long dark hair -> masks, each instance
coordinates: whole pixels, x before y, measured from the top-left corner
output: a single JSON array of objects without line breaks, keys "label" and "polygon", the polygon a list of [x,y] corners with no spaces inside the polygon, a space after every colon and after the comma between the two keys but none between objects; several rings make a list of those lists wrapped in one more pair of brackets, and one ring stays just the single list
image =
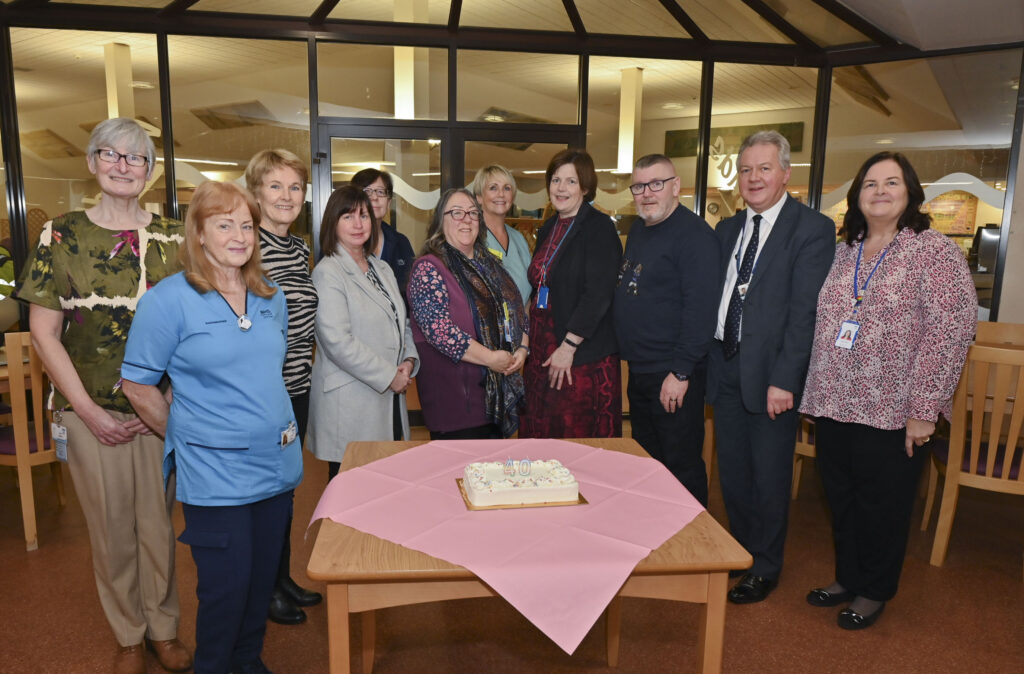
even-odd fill
[{"label": "long dark hair", "polygon": [[931,222],[930,214],[922,213],[920,209],[925,199],[924,191],[914,168],[903,154],[898,152],[882,151],[868,158],[858,172],[851,185],[847,195],[848,210],[845,215],[840,234],[850,246],[860,241],[866,236],[867,230],[866,219],[859,205],[859,199],[866,173],[877,163],[891,159],[900,166],[908,195],[907,207],[900,216],[897,225],[898,231],[908,227],[916,233],[929,229]]},{"label": "long dark hair", "polygon": [[331,195],[327,203],[321,223],[320,242],[321,254],[325,257],[336,254],[339,241],[337,234],[337,226],[341,216],[358,211],[361,207],[367,209],[371,222],[371,234],[362,247],[367,255],[374,254],[379,241],[380,233],[369,198],[362,189],[352,184],[348,184],[338,188]]}]

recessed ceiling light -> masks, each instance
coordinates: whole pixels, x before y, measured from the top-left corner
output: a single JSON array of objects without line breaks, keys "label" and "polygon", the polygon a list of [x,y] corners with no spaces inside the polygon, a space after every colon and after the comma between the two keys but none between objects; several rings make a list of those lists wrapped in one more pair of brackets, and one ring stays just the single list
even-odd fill
[{"label": "recessed ceiling light", "polygon": [[137,89],[145,89],[150,90],[155,88],[153,84],[147,81],[135,81],[133,80],[131,84],[132,88]]},{"label": "recessed ceiling light", "polygon": [[875,140],[876,144],[893,144],[894,140],[890,138],[884,138],[882,139]]},{"label": "recessed ceiling light", "polygon": [[661,105],[661,108],[667,110],[677,110],[685,108],[684,104],[677,102],[669,102]]}]

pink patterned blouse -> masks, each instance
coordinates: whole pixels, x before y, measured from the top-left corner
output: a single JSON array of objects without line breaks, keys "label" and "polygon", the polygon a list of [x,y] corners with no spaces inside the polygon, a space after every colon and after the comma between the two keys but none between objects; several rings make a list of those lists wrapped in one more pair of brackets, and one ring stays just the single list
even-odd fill
[{"label": "pink patterned blouse", "polygon": [[[977,325],[976,293],[966,260],[957,246],[943,234],[930,229],[916,234],[907,227],[897,234],[871,278],[857,314],[853,318],[854,272],[860,246],[839,243],[832,267],[819,295],[815,335],[800,412],[848,423],[859,423],[886,430],[903,429],[909,417],[934,422],[940,412],[949,417],[951,400]],[[861,324],[852,350],[835,346],[842,323],[853,319]],[[881,256],[881,251],[870,259],[860,261],[858,286],[862,286]]]}]

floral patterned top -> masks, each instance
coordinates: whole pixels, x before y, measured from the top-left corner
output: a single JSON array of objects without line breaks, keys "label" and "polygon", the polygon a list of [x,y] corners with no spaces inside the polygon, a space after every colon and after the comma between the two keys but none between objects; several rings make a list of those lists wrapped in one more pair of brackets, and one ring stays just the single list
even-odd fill
[{"label": "floral patterned top", "polygon": [[[91,221],[82,210],[57,217],[43,228],[37,247],[25,268],[15,295],[18,299],[65,313],[62,342],[86,390],[95,402],[105,409],[132,414],[133,410],[122,391],[120,372],[127,338],[138,300],[151,285],[180,270],[177,258],[179,244],[183,242],[184,227],[180,222],[153,214],[150,225],[137,230],[114,231],[100,227]],[[50,401],[53,409],[68,409],[68,401],[58,390]]]},{"label": "floral patterned top", "polygon": [[459,362],[470,345],[470,339],[474,337],[463,330],[452,321],[449,311],[449,292],[440,273],[432,262],[426,261],[414,266],[409,282],[407,292],[410,302],[410,311],[415,321],[430,344],[454,362]]},{"label": "floral patterned top", "polygon": [[[949,416],[952,397],[977,325],[976,292],[964,255],[950,239],[931,228],[916,234],[907,227],[897,234],[881,259],[882,251],[859,264],[858,286],[862,286],[875,268],[856,316],[852,318],[855,270],[859,245],[838,244],[834,262],[818,297],[815,337],[800,412],[844,422],[865,424],[885,430],[903,429],[910,418],[935,421],[939,413]],[[852,350],[835,346],[843,321],[856,320],[860,325]]]}]

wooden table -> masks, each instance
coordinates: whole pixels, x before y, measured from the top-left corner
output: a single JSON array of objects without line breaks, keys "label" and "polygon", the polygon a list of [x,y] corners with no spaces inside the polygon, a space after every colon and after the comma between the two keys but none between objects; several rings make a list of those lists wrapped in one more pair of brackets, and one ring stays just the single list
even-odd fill
[{"label": "wooden table", "polygon": [[[384,540],[324,518],[321,524],[307,569],[310,578],[326,582],[330,673],[335,674],[350,672],[350,613],[362,613],[362,671],[372,672],[375,635],[374,610],[419,603],[498,595],[467,569]],[[728,570],[749,568],[753,558],[705,511],[639,563],[607,610],[607,653],[610,666],[617,665],[621,614],[621,597],[658,598],[702,604],[700,629],[698,635],[698,670],[705,672],[721,672]],[[424,443],[420,442],[353,442],[348,447],[340,470],[348,470]],[[582,444],[646,457],[641,447],[632,439],[577,439]]]}]

